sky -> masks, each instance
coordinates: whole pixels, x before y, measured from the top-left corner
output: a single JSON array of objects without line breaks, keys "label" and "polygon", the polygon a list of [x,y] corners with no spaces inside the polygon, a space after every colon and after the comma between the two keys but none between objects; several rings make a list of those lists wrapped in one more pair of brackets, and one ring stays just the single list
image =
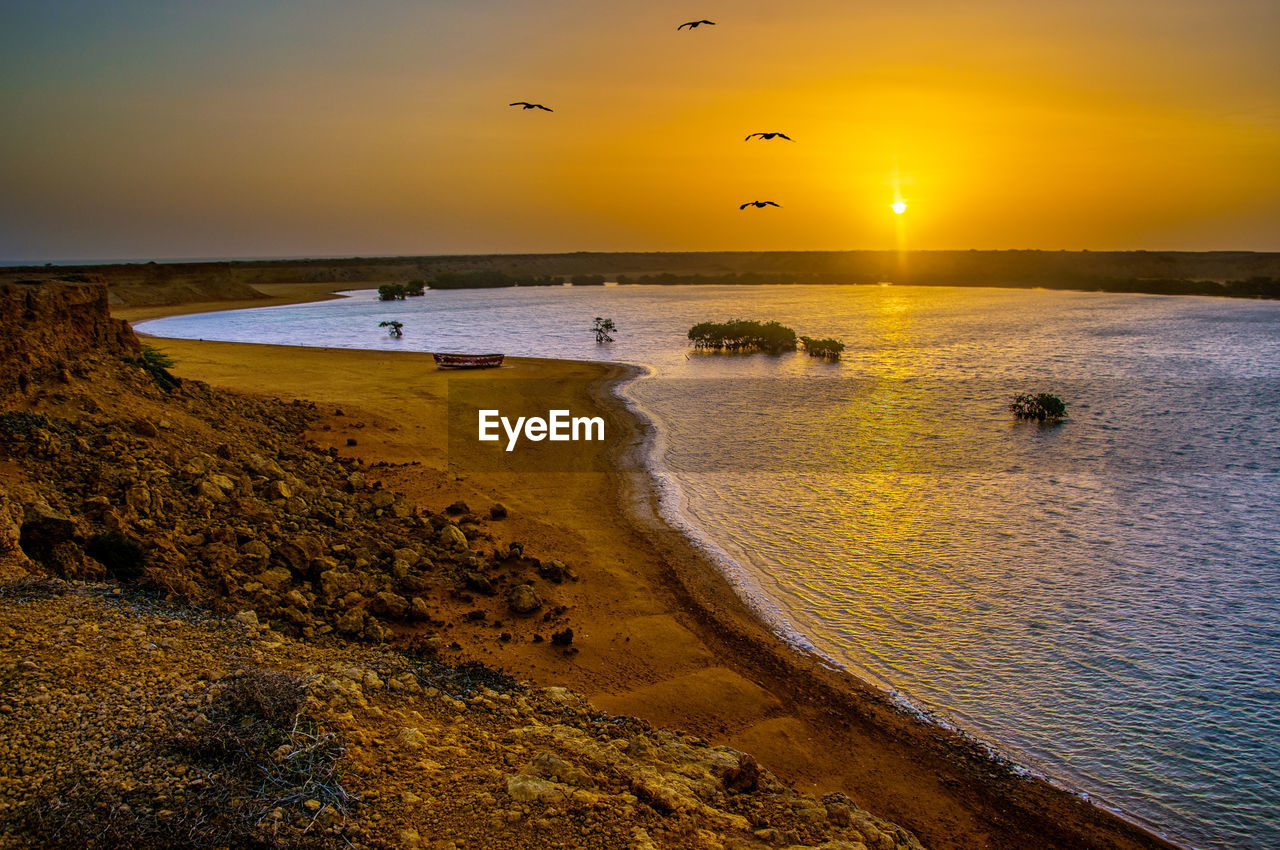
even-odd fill
[{"label": "sky", "polygon": [[[1280,4],[1272,0],[895,0],[696,0],[604,4],[596,0],[350,0],[5,1],[0,7],[0,260],[148,259],[602,251],[923,249],[1280,250]],[[775,131],[795,140],[743,140],[749,133]],[[553,113],[507,106],[517,99],[544,103]],[[677,31],[679,23],[706,18],[716,25]],[[780,207],[738,209],[753,200],[772,200]]]}]

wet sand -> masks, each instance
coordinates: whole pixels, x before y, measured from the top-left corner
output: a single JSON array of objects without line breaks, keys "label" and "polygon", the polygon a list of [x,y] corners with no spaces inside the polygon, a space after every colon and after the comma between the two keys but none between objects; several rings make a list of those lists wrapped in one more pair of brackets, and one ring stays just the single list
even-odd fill
[{"label": "wet sand", "polygon": [[[840,790],[866,809],[913,830],[926,846],[941,848],[1170,847],[1149,833],[1041,781],[1019,777],[986,758],[977,746],[897,710],[882,693],[851,676],[833,672],[785,645],[740,602],[718,571],[683,537],[657,518],[651,487],[638,461],[644,426],[612,396],[611,387],[630,373],[628,366],[510,358],[503,370],[441,372],[425,354],[166,340],[154,342],[177,361],[174,373],[231,389],[317,402],[321,416],[312,435],[317,442],[362,459],[380,479],[436,512],[460,498],[480,514],[497,501],[509,508],[509,518],[489,523],[495,546],[519,540],[533,556],[563,560],[580,578],[554,586],[548,605],[562,605],[576,635],[571,653],[531,639],[547,630],[539,621],[513,620],[498,600],[475,599],[466,605],[488,606],[486,620],[450,622],[446,639],[462,646],[448,658],[476,658],[536,684],[569,686],[603,709],[682,729],[751,752],[778,776],[801,790],[820,794]],[[448,438],[448,401],[451,388],[492,398],[494,408],[561,408],[606,418],[606,442],[563,444],[542,471],[522,471],[494,445]],[[135,311],[117,310],[114,315],[136,320]]]}]

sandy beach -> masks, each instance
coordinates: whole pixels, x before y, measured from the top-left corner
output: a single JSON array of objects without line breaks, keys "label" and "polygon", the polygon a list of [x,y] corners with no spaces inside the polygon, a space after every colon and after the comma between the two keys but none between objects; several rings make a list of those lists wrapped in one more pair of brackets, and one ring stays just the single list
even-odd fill
[{"label": "sandy beach", "polygon": [[[554,604],[564,607],[575,632],[574,652],[561,652],[533,639],[538,623],[502,621],[498,604],[480,597],[467,605],[492,608],[485,620],[460,617],[448,624],[453,659],[477,659],[543,686],[563,685],[581,693],[601,709],[684,730],[752,753],[779,777],[806,792],[844,791],[859,805],[912,829],[926,846],[941,848],[1018,847],[1171,847],[1154,836],[1045,782],[1023,778],[984,757],[979,747],[897,710],[882,693],[850,676],[833,672],[786,646],[741,603],[713,565],[657,517],[647,477],[638,461],[643,425],[612,396],[611,386],[629,376],[628,366],[509,358],[506,368],[478,373],[440,372],[427,354],[166,340],[152,341],[176,361],[175,374],[243,392],[315,401],[322,415],[310,435],[319,444],[362,459],[373,476],[436,511],[460,499],[479,512],[498,502],[509,509],[495,546],[518,541],[566,564],[579,580],[558,584]],[[448,442],[448,395],[453,381],[467,381],[470,392],[491,382],[495,408],[534,405],[606,417],[605,443],[574,444],[574,460],[550,472],[524,473],[507,470],[477,443]],[[112,315],[134,321],[180,312],[275,304],[329,297],[333,284],[263,287],[273,298],[256,302],[115,310]]]}]

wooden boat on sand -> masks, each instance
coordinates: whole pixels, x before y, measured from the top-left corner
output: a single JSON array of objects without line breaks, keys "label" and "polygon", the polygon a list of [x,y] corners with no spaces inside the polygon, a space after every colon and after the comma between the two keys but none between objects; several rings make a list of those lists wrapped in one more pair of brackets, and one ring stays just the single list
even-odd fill
[{"label": "wooden boat on sand", "polygon": [[451,353],[433,353],[433,357],[438,368],[489,368],[501,366],[504,359],[504,354],[473,354]]}]

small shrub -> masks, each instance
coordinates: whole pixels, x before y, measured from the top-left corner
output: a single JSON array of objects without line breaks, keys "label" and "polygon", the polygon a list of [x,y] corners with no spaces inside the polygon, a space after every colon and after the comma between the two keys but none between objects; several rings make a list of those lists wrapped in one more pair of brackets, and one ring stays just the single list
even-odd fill
[{"label": "small shrub", "polygon": [[831,360],[838,360],[846,346],[841,342],[832,338],[815,338],[804,336],[800,338],[807,353],[813,357],[820,357]]},{"label": "small shrub", "polygon": [[407,295],[407,290],[404,284],[385,284],[378,287],[378,296],[380,301],[385,301],[404,300]]},{"label": "small shrub", "polygon": [[1056,422],[1066,417],[1066,405],[1058,396],[1047,393],[1032,394],[1024,393],[1016,396],[1014,400],[1008,407],[1018,419]]},{"label": "small shrub", "polygon": [[424,296],[427,283],[425,279],[416,279],[408,282],[405,286],[405,295],[411,297],[417,297]]},{"label": "small shrub", "polygon": [[174,365],[172,358],[152,346],[143,346],[138,357],[124,358],[125,362],[139,367],[146,371],[157,385],[167,392],[171,392],[181,385],[181,380],[167,370]]}]

